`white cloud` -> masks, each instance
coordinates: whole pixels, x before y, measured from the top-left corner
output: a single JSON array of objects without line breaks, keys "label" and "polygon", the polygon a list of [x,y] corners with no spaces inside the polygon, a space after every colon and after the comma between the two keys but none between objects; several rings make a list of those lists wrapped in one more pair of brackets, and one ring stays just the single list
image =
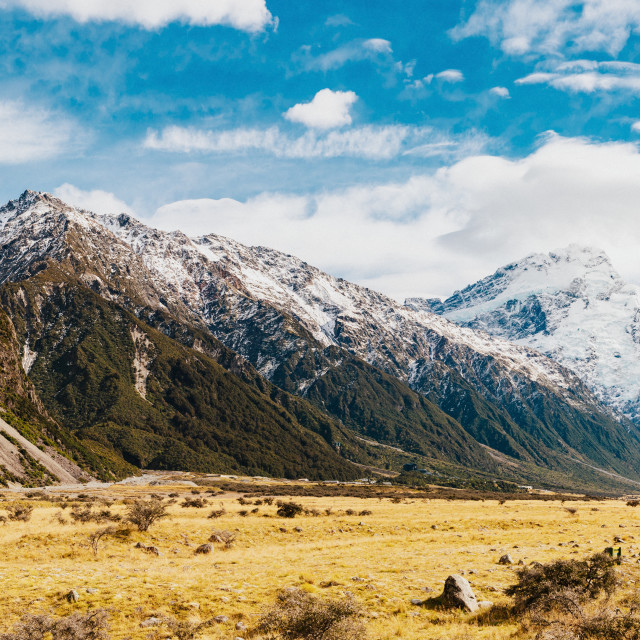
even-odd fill
[{"label": "white cloud", "polygon": [[[147,149],[178,153],[238,153],[255,152],[269,154],[284,158],[318,158],[355,157],[384,160],[406,153],[421,155],[418,150],[424,145],[443,142],[443,137],[428,127],[413,127],[401,125],[367,126],[349,129],[345,131],[330,131],[322,134],[311,130],[298,137],[292,137],[284,133],[277,127],[261,129],[208,130],[170,126],[160,131],[149,131],[143,145]],[[460,145],[466,146],[471,142],[484,145],[487,141],[484,137],[473,134],[456,139],[449,149],[441,149],[439,155],[455,155]]]},{"label": "white cloud", "polygon": [[99,214],[120,213],[135,213],[126,203],[119,199],[112,193],[100,190],[96,190],[86,191],[68,183],[65,183],[54,190],[54,195],[72,206]]},{"label": "white cloud", "polygon": [[639,133],[640,133],[640,121],[635,121],[631,126],[632,131]]},{"label": "white cloud", "polygon": [[149,29],[160,28],[172,22],[181,22],[200,26],[225,25],[249,32],[258,32],[272,22],[272,17],[266,6],[265,0],[0,0],[0,8],[21,8],[37,16],[46,18],[68,16],[79,22],[98,21],[119,21]]},{"label": "white cloud", "polygon": [[636,93],[640,92],[640,65],[633,63],[619,62],[615,61],[601,62],[590,60],[576,60],[556,64],[551,71],[538,71],[516,80],[516,84],[526,85],[541,84],[547,84],[553,88],[567,92],[575,93],[614,92]]},{"label": "white cloud", "polygon": [[363,41],[363,47],[372,51],[379,53],[383,53],[392,54],[391,42],[387,40],[378,38],[374,38]]},{"label": "white cloud", "polygon": [[485,36],[494,44],[510,55],[545,55],[562,53],[566,51],[603,51],[616,56],[625,45],[631,34],[640,31],[640,4],[635,0],[480,0],[470,18],[450,32],[454,40],[472,36]]},{"label": "white cloud", "polygon": [[454,69],[448,69],[438,73],[435,77],[444,81],[454,83],[460,82],[464,80],[464,76],[460,70]]},{"label": "white cloud", "polygon": [[395,74],[411,75],[415,66],[415,62],[411,61],[406,64],[400,61],[396,61],[394,57],[391,42],[380,38],[373,38],[369,39],[356,39],[329,51],[325,53],[316,53],[312,47],[308,46],[302,47],[294,59],[307,71],[320,71],[325,72],[342,67],[350,63],[368,61],[380,68],[384,72]]},{"label": "white cloud", "polygon": [[339,27],[350,26],[354,25],[353,21],[347,16],[343,14],[337,14],[328,17],[325,22],[325,26],[332,27]]},{"label": "white cloud", "polygon": [[564,139],[552,134],[538,150],[519,161],[484,155],[472,156],[429,175],[416,176],[405,182],[361,185],[347,189],[300,196],[264,194],[244,202],[227,199],[177,202],[159,209],[149,222],[166,229],[180,228],[192,235],[214,232],[250,244],[271,246],[298,256],[333,273],[401,298],[412,295],[445,295],[531,252],[546,251],[575,242],[600,247],[607,251],[622,274],[632,281],[640,282],[640,264],[637,259],[637,248],[640,243],[640,218],[636,213],[640,195],[640,153],[634,144],[598,144],[582,139]]},{"label": "white cloud", "polygon": [[48,159],[62,154],[77,146],[75,139],[78,129],[73,122],[63,116],[54,113],[46,109],[27,105],[17,101],[0,101],[0,164],[18,164]]},{"label": "white cloud", "polygon": [[296,104],[283,114],[287,120],[303,124],[308,127],[319,129],[330,129],[352,124],[352,120],[350,112],[352,106],[357,99],[357,95],[351,91],[333,91],[327,88],[317,92],[311,102],[307,103]]},{"label": "white cloud", "polygon": [[497,96],[501,98],[510,98],[510,94],[509,90],[505,87],[499,86],[497,86],[490,89],[490,93]]}]

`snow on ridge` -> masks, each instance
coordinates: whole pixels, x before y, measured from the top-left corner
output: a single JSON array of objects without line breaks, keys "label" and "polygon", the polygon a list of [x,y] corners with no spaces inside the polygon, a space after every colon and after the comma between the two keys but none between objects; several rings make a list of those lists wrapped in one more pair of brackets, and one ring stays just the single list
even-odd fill
[{"label": "snow on ridge", "polygon": [[407,359],[407,372],[415,350],[414,339],[429,342],[431,334],[436,334],[457,345],[464,345],[479,355],[496,357],[508,371],[519,372],[550,387],[568,390],[573,384],[562,366],[529,348],[464,327],[428,312],[412,310],[397,303],[384,295],[327,274],[297,258],[275,250],[262,247],[249,247],[215,234],[192,239],[180,232],[164,232],[148,227],[138,220],[127,215],[98,215],[72,208],[44,193],[27,197],[32,224],[40,223],[52,209],[84,228],[114,236],[131,248],[142,260],[161,286],[177,296],[197,313],[203,314],[206,303],[203,292],[209,280],[219,278],[222,271],[237,279],[240,287],[239,293],[266,302],[295,316],[322,345],[340,344],[335,329],[339,322],[343,331],[350,332],[360,356],[372,362],[385,358],[385,344],[396,344],[401,358]]},{"label": "snow on ridge", "polygon": [[593,248],[573,245],[564,250],[534,255],[500,269],[492,275],[454,294],[442,303],[443,316],[462,325],[529,347],[545,354],[575,372],[600,399],[638,422],[640,418],[640,288],[625,282],[616,271],[605,253]]}]

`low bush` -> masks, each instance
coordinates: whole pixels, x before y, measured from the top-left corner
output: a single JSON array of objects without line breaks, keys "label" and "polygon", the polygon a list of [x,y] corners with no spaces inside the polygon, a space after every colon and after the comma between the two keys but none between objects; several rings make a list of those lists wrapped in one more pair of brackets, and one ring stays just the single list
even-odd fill
[{"label": "low bush", "polygon": [[278,501],[277,504],[278,507],[277,511],[277,515],[281,517],[289,518],[293,518],[300,514],[304,512],[304,507],[300,504],[293,502],[288,502]]},{"label": "low bush", "polygon": [[0,634],[0,640],[48,640],[52,638],[56,640],[109,640],[107,614],[104,609],[98,609],[85,614],[76,613],[62,618],[53,618],[48,615],[40,614],[27,614],[16,624],[11,632]]},{"label": "low bush", "polygon": [[223,544],[225,550],[231,549],[236,539],[236,534],[232,532],[224,530],[214,530],[208,540],[209,542],[213,542]]},{"label": "low bush", "polygon": [[74,505],[69,514],[74,521],[74,522],[85,523],[95,522],[96,523],[117,522],[121,520],[121,516],[112,513],[108,508],[99,510],[94,510],[93,506],[89,504],[82,505]]},{"label": "low bush", "polygon": [[25,522],[29,521],[33,512],[33,506],[28,504],[16,503],[12,503],[6,507],[7,515],[7,519],[14,521],[21,521]]},{"label": "low bush", "polygon": [[205,508],[208,504],[207,500],[202,498],[194,498],[186,497],[181,504],[181,507],[186,508]]},{"label": "low bush", "polygon": [[327,600],[319,598],[299,589],[283,590],[277,597],[276,604],[263,615],[258,626],[258,632],[270,639],[295,640],[364,640],[366,636],[365,626],[360,619],[361,609],[350,597],[343,600]]},{"label": "low bush", "polygon": [[548,564],[536,564],[517,571],[518,582],[505,590],[506,594],[514,598],[516,611],[529,611],[554,608],[564,602],[574,601],[580,603],[590,599],[594,599],[603,594],[610,597],[619,583],[612,558],[602,552],[583,560],[557,560]]}]

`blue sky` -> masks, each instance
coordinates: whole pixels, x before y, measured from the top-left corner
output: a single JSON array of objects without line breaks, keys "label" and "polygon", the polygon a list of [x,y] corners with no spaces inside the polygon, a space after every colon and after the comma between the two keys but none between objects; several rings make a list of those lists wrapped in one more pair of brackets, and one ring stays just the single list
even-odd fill
[{"label": "blue sky", "polygon": [[328,1],[241,0],[0,0],[0,199],[6,201],[28,188],[53,192],[74,204],[99,211],[127,210],[154,225],[196,234],[213,232],[291,252],[327,270],[401,298],[410,295],[444,295],[508,261],[575,242],[603,246],[626,277],[640,283],[635,247],[640,237],[636,203],[640,201],[640,109],[640,6],[635,0],[478,0]]}]

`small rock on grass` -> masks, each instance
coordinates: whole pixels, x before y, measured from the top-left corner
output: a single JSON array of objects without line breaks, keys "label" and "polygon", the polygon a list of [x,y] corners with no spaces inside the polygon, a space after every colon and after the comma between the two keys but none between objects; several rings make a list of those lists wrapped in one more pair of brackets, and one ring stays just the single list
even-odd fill
[{"label": "small rock on grass", "polygon": [[446,579],[444,590],[440,598],[443,604],[450,608],[461,608],[471,612],[477,611],[478,607],[478,603],[475,595],[468,581],[463,577],[454,573]]},{"label": "small rock on grass", "polygon": [[148,627],[152,627],[161,625],[162,623],[163,622],[161,618],[153,617],[151,617],[147,619],[140,623],[140,627],[146,628]]}]

